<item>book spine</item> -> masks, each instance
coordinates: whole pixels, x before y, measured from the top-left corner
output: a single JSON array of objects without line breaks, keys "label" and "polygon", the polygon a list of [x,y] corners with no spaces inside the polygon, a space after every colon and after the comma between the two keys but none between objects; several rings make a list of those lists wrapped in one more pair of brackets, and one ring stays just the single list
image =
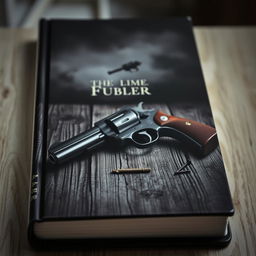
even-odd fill
[{"label": "book spine", "polygon": [[44,148],[45,148],[46,138],[46,114],[47,108],[46,99],[48,76],[48,63],[49,47],[48,48],[49,41],[49,22],[44,19],[40,21],[39,30],[39,34],[37,56],[37,68],[36,91],[35,113],[34,118],[34,130],[33,149],[32,160],[31,183],[30,203],[29,218],[29,236],[33,233],[32,228],[34,221],[40,221],[40,199],[42,192],[41,190],[43,181],[42,176],[42,172],[44,163],[45,155],[46,154]]}]

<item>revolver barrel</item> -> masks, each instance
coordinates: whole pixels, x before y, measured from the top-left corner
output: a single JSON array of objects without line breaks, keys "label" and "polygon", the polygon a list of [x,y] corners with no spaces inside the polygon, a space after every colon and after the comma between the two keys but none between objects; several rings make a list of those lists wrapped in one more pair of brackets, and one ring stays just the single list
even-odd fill
[{"label": "revolver barrel", "polygon": [[48,152],[49,154],[49,159],[54,163],[59,163],[64,161],[74,156],[76,156],[80,154],[85,151],[89,151],[105,142],[105,136],[98,127],[95,127],[91,129],[63,142],[51,146]]},{"label": "revolver barrel", "polygon": [[115,70],[108,71],[108,74],[110,74],[118,72],[123,70],[122,66],[121,68],[113,69]]}]

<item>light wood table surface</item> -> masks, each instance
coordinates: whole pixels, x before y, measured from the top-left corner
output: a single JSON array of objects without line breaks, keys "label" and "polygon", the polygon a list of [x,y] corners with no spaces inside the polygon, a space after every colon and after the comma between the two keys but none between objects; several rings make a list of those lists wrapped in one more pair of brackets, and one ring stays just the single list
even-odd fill
[{"label": "light wood table surface", "polygon": [[27,241],[26,232],[28,213],[28,204],[30,180],[30,161],[33,119],[35,66],[35,45],[37,34],[35,30],[20,30],[0,29],[0,252],[0,256],[19,255],[67,255],[78,256],[82,255],[101,256],[119,255],[126,256],[131,255],[135,256],[168,255],[233,255],[256,255],[256,112],[256,28],[241,27],[207,28],[198,27],[194,29],[210,100],[221,146],[236,213],[230,220],[233,238],[229,246],[223,249],[146,249],[115,250],[93,249],[86,251],[48,252],[36,252],[31,249]]}]

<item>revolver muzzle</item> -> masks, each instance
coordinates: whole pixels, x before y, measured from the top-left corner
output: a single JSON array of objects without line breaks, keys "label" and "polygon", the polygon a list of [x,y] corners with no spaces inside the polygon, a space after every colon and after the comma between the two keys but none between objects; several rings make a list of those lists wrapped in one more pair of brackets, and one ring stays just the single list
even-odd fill
[{"label": "revolver muzzle", "polygon": [[60,163],[69,159],[72,157],[77,156],[84,152],[85,151],[89,151],[105,142],[105,136],[98,127],[95,127],[91,129],[72,138],[60,143],[54,144],[49,148],[48,153],[49,158],[51,162],[56,163]]}]

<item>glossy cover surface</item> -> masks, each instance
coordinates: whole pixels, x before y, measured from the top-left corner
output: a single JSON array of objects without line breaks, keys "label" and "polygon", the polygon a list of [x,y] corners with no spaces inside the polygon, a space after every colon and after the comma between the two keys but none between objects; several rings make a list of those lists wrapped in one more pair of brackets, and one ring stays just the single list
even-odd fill
[{"label": "glossy cover surface", "polygon": [[[47,37],[44,69],[40,68],[39,73],[47,79],[37,86],[45,86],[43,138],[42,153],[42,164],[39,219],[60,219],[150,216],[213,215],[233,215],[233,208],[223,163],[219,146],[205,157],[199,157],[188,149],[186,145],[173,138],[162,138],[151,146],[141,149],[134,146],[122,146],[109,142],[91,152],[87,152],[60,165],[54,165],[48,160],[47,151],[51,145],[68,139],[90,128],[98,121],[114,113],[124,106],[135,106],[143,100],[145,108],[159,110],[169,114],[203,123],[214,127],[212,115],[197,53],[190,20],[183,18],[157,20],[120,20],[98,21],[55,20],[45,21],[41,39]],[[133,173],[113,175],[110,171],[122,168],[151,168],[149,173]],[[191,163],[184,168],[184,173],[175,176],[176,171],[189,161]]]}]

